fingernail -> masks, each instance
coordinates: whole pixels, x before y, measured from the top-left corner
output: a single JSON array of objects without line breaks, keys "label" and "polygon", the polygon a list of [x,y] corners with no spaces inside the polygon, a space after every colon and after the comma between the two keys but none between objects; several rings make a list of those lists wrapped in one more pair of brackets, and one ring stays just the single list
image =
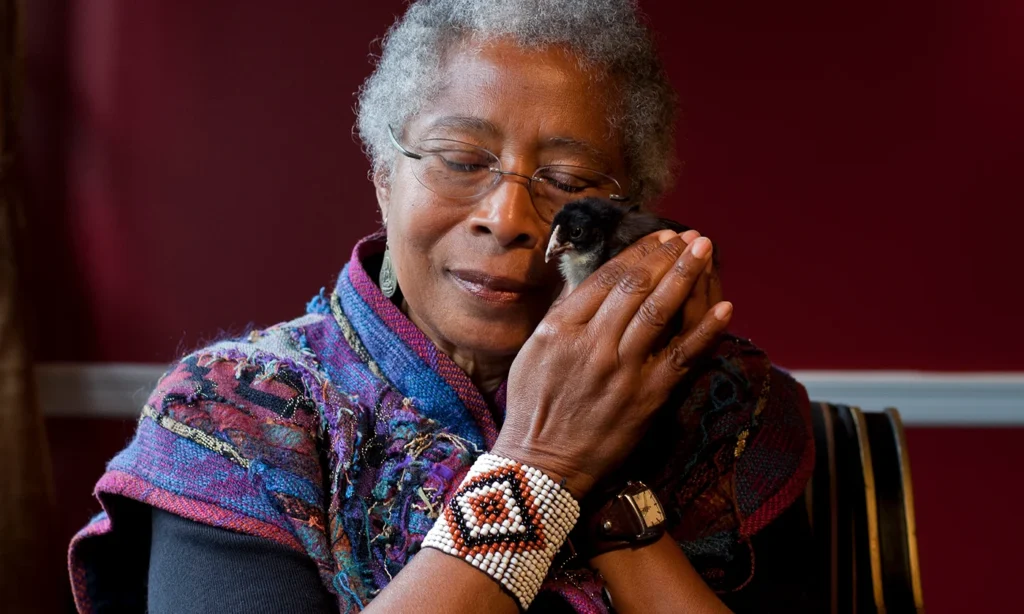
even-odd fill
[{"label": "fingernail", "polygon": [[698,258],[705,258],[710,251],[711,247],[711,243],[706,237],[699,237],[692,245],[692,254]]},{"label": "fingernail", "polygon": [[659,232],[658,239],[661,243],[665,243],[677,236],[677,234],[669,230],[664,230]]},{"label": "fingernail", "polygon": [[680,233],[680,235],[686,243],[692,243],[696,238],[700,237],[700,233],[693,229]]},{"label": "fingernail", "polygon": [[724,321],[729,318],[733,310],[733,305],[729,302],[722,302],[717,305],[714,309],[714,314],[715,318],[721,321]]}]

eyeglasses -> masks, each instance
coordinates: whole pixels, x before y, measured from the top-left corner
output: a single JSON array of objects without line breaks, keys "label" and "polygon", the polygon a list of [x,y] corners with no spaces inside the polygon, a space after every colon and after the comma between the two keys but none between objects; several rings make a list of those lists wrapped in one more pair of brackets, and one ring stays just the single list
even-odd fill
[{"label": "eyeglasses", "polygon": [[413,174],[421,185],[440,196],[455,199],[470,199],[484,195],[496,186],[504,176],[514,176],[527,179],[533,203],[540,217],[549,224],[563,206],[572,201],[586,197],[599,197],[621,202],[629,200],[616,179],[605,174],[582,167],[567,165],[548,165],[537,168],[532,176],[503,170],[498,155],[480,147],[451,139],[425,139],[410,148],[403,147],[390,125],[389,133],[392,144],[405,156],[420,163],[413,165]]}]

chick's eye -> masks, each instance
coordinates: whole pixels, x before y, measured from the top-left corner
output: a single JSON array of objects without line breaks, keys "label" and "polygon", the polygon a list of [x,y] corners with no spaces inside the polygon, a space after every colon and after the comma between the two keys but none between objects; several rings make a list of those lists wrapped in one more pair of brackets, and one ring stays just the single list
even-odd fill
[{"label": "chick's eye", "polygon": [[578,239],[582,237],[583,231],[582,227],[573,227],[570,232],[570,239]]}]

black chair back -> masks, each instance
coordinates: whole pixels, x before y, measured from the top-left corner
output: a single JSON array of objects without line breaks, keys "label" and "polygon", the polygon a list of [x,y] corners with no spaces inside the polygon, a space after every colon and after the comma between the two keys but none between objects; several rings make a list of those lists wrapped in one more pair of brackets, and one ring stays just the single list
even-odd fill
[{"label": "black chair back", "polygon": [[814,475],[808,486],[807,499],[821,575],[818,579],[828,590],[830,612],[837,614],[924,612],[916,538],[912,484],[905,437],[898,410],[890,408],[882,412],[864,412],[856,407],[825,403],[812,403],[812,417],[817,455]]}]

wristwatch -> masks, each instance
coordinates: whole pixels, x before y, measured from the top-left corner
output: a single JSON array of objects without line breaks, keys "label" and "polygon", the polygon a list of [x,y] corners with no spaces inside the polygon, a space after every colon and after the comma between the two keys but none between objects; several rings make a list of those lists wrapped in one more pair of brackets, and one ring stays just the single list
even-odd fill
[{"label": "wristwatch", "polygon": [[641,481],[629,481],[620,492],[587,518],[585,528],[586,534],[581,548],[588,557],[622,548],[635,547],[651,543],[660,538],[665,531],[666,520],[663,507],[654,492]]}]

